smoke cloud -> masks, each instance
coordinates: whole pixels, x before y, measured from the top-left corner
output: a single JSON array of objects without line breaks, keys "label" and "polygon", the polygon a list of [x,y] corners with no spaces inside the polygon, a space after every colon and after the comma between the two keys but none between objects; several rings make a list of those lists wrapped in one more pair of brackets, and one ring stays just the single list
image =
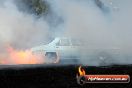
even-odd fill
[{"label": "smoke cloud", "polygon": [[48,26],[47,22],[40,18],[41,19],[36,19],[33,15],[24,13],[18,10],[18,9],[14,3],[13,0],[7,0],[2,4],[4,5],[0,6],[0,13],[1,11],[0,17],[1,21],[0,19],[0,30],[1,28],[0,35],[0,44],[1,44],[0,46],[3,47],[3,45],[8,44],[10,44],[17,48],[23,49],[26,48],[31,48],[32,46],[37,44],[37,42],[42,43],[42,41],[44,42],[47,37],[49,33],[49,24]]},{"label": "smoke cloud", "polygon": [[[85,46],[89,49],[85,51],[86,54],[90,53],[94,56],[85,58],[83,57],[82,56],[81,61],[84,65],[85,64],[97,65],[101,63],[102,65],[101,60],[103,63],[111,63],[115,62],[119,64],[132,64],[131,54],[132,50],[131,51],[132,45],[131,46],[132,40],[131,35],[132,29],[132,24],[131,26],[132,20],[132,9],[131,11],[132,6],[131,5],[132,1],[130,0],[76,0],[46,0],[48,4],[49,2],[50,7],[50,11],[51,11],[45,20],[43,17],[37,18],[32,14],[25,13],[19,10],[16,4],[13,0],[6,0],[0,2],[0,13],[1,11],[0,18],[0,50],[2,56],[6,51],[5,46],[10,45],[17,49],[23,50],[35,46],[46,43],[52,35],[53,36],[55,37],[60,36],[68,36],[83,40],[87,42],[87,46]],[[109,49],[114,49],[118,51],[119,52],[118,57],[114,58],[108,56],[108,58],[105,62],[105,60],[102,55],[95,59],[97,52],[96,48],[97,49],[102,52],[106,52],[108,48]],[[116,52],[112,51],[111,51],[112,54]]]},{"label": "smoke cloud", "polygon": [[[25,13],[21,11],[19,11],[17,6],[16,5],[15,0],[2,0],[4,1],[0,1],[0,13],[1,11],[0,18],[0,63],[14,64],[18,64],[20,63],[15,63],[16,61],[14,60],[19,60],[19,62],[25,59],[25,60],[27,59],[28,60],[23,62],[20,64],[24,64],[24,62],[25,62],[26,65],[30,59],[31,62],[33,59],[39,59],[34,57],[36,56],[31,56],[31,52],[28,50],[26,50],[31,48],[31,47],[45,43],[49,37],[49,24],[41,18],[37,19],[35,16],[35,15]],[[11,47],[13,48],[12,51],[9,52],[9,47]],[[41,62],[43,62],[42,60],[41,58]],[[12,57],[13,56],[15,57]]]},{"label": "smoke cloud", "polygon": [[[132,63],[131,54],[131,47],[132,47],[131,43],[132,41],[131,34],[132,24],[131,26],[132,19],[131,15],[132,15],[131,5],[132,1],[130,0],[104,0],[53,0],[48,2],[52,5],[52,7],[54,12],[64,20],[63,27],[60,27],[64,29],[63,34],[63,35],[77,38],[83,40],[85,40],[87,42],[87,46],[85,46],[89,49],[83,52],[84,53],[89,54],[87,53],[91,53],[94,55],[91,57],[86,57],[86,59],[82,58],[81,57],[82,63],[87,64],[97,65],[101,62],[100,61],[108,63],[125,64],[130,64]],[[105,52],[105,54],[109,52],[110,51],[112,56],[111,58],[108,54],[106,57],[108,58],[105,62],[105,59],[103,55],[99,55],[96,52],[92,51],[93,50],[98,51],[99,49],[99,52]],[[92,57],[96,56],[98,55],[98,58],[99,59],[96,59]],[[113,55],[117,53],[119,54],[114,56]]]}]

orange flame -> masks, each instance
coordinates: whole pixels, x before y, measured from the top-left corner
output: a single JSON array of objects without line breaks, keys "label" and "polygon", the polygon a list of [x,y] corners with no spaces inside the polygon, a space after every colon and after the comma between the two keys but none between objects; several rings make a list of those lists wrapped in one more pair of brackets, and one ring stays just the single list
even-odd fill
[{"label": "orange flame", "polygon": [[29,50],[24,50],[26,51],[20,50],[16,50],[9,46],[7,49],[7,52],[4,58],[4,60],[3,58],[1,62],[0,63],[3,64],[37,64],[44,63],[44,58],[42,58],[42,56],[33,55],[31,51]]},{"label": "orange flame", "polygon": [[82,66],[79,66],[78,71],[79,71],[79,75],[82,76],[86,75],[85,74],[85,70],[80,67]]}]

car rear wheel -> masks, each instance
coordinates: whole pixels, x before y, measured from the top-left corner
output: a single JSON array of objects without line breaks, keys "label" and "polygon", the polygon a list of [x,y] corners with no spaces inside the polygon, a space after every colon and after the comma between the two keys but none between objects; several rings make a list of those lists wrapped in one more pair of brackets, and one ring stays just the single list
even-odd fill
[{"label": "car rear wheel", "polygon": [[106,52],[102,52],[96,55],[98,56],[96,58],[99,60],[96,60],[100,62],[100,65],[104,66],[105,65],[109,65],[113,64],[114,60],[113,58],[114,58],[112,54]]},{"label": "car rear wheel", "polygon": [[58,59],[57,54],[56,52],[47,52],[45,55],[45,62],[48,63],[56,63],[57,59]]}]

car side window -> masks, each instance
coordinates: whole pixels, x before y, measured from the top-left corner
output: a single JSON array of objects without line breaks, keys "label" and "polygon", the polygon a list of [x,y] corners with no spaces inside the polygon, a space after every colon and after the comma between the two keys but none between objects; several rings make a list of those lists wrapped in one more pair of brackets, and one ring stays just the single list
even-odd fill
[{"label": "car side window", "polygon": [[73,46],[78,46],[82,45],[82,41],[76,40],[77,39],[72,39],[71,41]]},{"label": "car side window", "polygon": [[60,42],[59,40],[56,44],[56,46],[60,46]]},{"label": "car side window", "polygon": [[67,39],[63,39],[59,40],[59,42],[55,45],[60,46],[69,46],[70,44],[69,40]]}]

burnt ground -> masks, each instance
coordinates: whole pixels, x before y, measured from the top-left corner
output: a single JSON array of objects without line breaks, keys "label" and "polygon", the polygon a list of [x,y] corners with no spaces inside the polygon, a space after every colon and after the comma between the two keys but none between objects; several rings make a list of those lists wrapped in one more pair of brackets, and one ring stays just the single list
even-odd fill
[{"label": "burnt ground", "polygon": [[[118,83],[120,84],[86,84],[82,86],[81,86],[77,84],[76,75],[78,73],[78,69],[79,65],[67,65],[63,66],[55,65],[18,65],[7,66],[1,65],[0,68],[0,88],[56,88],[60,87],[65,88],[81,88],[79,87],[86,88],[130,88],[132,87],[132,83],[130,80],[130,83],[124,84]],[[82,66],[82,68],[84,68],[87,74],[129,74],[132,79],[132,65],[120,65],[122,66],[117,65],[113,65],[113,66],[99,67],[89,66]]]}]

